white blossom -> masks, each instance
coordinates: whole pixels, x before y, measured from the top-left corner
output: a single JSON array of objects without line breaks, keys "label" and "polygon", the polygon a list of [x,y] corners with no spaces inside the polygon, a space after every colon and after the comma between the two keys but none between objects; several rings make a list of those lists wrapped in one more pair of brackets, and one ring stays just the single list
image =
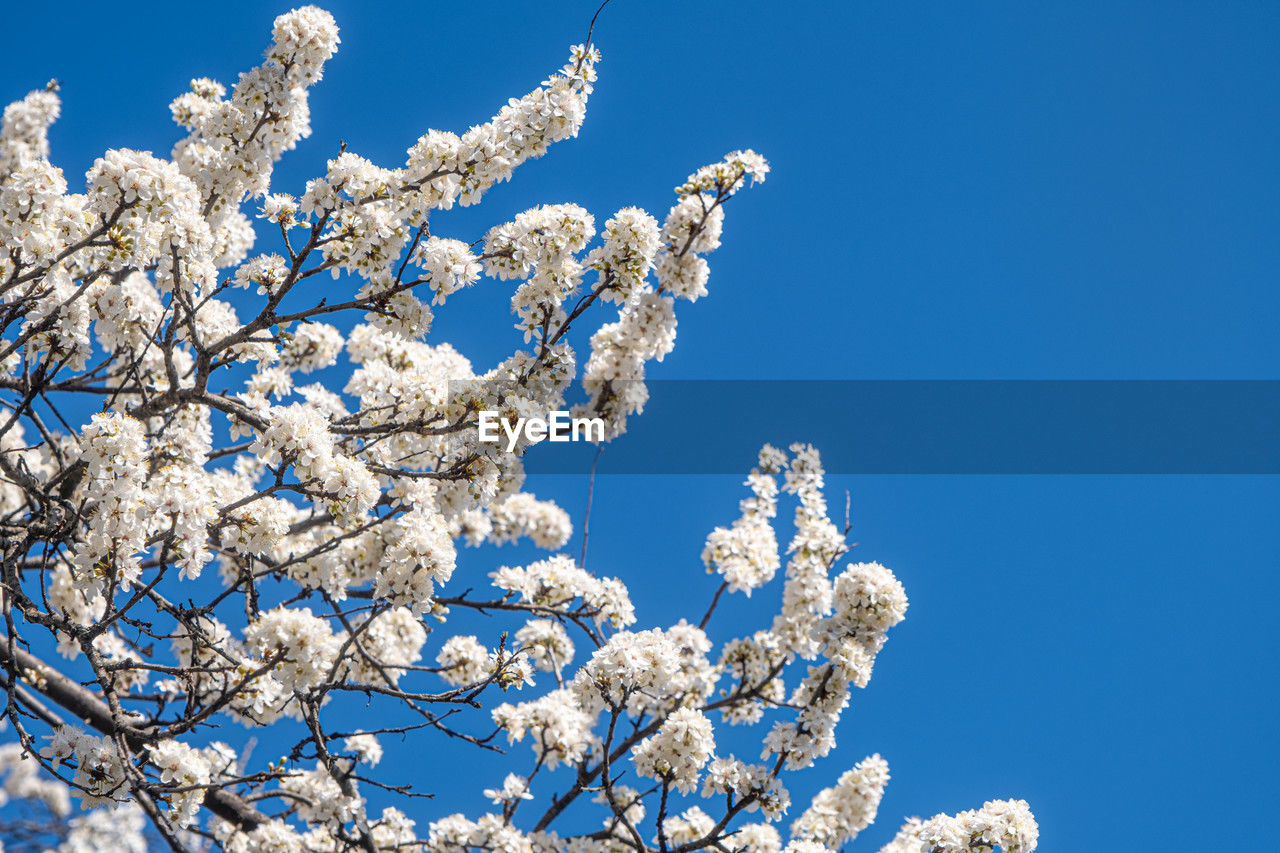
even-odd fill
[{"label": "white blossom", "polygon": [[697,785],[699,772],[714,752],[715,744],[710,720],[697,710],[680,707],[664,721],[656,734],[642,741],[634,750],[633,757],[638,775],[667,781],[676,789],[685,793],[693,791]]},{"label": "white blossom", "polygon": [[791,826],[793,837],[816,841],[830,848],[838,848],[852,839],[873,822],[889,778],[888,765],[879,755],[873,755],[843,774],[835,786],[823,789],[813,800],[812,804]]},{"label": "white blossom", "polygon": [[245,644],[249,651],[274,663],[272,670],[273,677],[289,690],[305,692],[321,684],[330,677],[339,647],[339,641],[326,621],[313,616],[310,608],[293,609],[282,606],[265,613],[245,629]]}]

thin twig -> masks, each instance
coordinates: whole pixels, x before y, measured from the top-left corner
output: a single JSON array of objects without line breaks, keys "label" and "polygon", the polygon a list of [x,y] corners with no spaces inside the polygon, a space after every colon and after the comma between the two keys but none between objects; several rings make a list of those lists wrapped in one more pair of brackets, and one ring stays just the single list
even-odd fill
[{"label": "thin twig", "polygon": [[593,500],[595,474],[599,459],[605,446],[601,443],[598,447],[592,463],[589,475],[587,494],[583,522],[581,549],[579,565],[584,570],[586,566],[586,556],[589,534],[589,523]]}]

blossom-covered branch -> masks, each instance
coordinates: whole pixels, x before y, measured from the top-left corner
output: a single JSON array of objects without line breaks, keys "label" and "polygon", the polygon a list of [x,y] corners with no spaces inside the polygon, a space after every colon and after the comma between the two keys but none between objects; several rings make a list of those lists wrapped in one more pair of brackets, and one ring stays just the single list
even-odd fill
[{"label": "blossom-covered branch", "polygon": [[[229,86],[200,77],[170,107],[184,133],[168,156],[115,148],[93,162],[78,193],[51,160],[47,132],[61,109],[54,83],[7,107],[0,133],[0,684],[7,737],[0,754],[5,796],[44,809],[48,820],[13,824],[37,845],[143,850],[147,837],[182,851],[213,843],[228,851],[783,851],[778,824],[791,808],[784,775],[831,754],[838,719],[908,605],[898,579],[876,562],[844,564],[847,532],[829,519],[818,452],[804,445],[761,451],[739,521],[711,532],[702,559],[722,583],[700,623],[641,630],[623,579],[594,575],[563,551],[574,528],[566,511],[523,490],[528,435],[505,446],[481,440],[478,414],[541,415],[566,408],[602,421],[607,443],[646,405],[646,372],[674,348],[677,303],[704,297],[729,200],[770,171],[762,156],[739,150],[687,177],[662,221],[632,206],[598,220],[578,204],[537,205],[479,235],[442,233],[436,212],[480,203],[489,189],[581,128],[600,56],[586,43],[535,89],[462,134],[429,130],[409,145],[403,166],[383,167],[341,146],[323,173],[291,195],[272,186],[274,164],[310,132],[308,95],[340,41],[330,14],[310,6],[277,17],[264,62]],[[487,753],[507,750],[512,771],[487,792],[495,809],[476,817],[426,812],[432,779],[405,783],[376,776],[385,737],[444,738]],[[872,755],[827,788],[790,824],[791,853],[836,850],[873,821],[889,773],[886,761]],[[510,355],[484,370],[430,332],[435,311],[484,278],[509,289],[518,339]],[[992,802],[979,811],[908,824],[886,851],[1034,850],[1036,825],[1022,802]],[[715,649],[706,631],[718,608],[770,585],[781,566],[775,526],[781,494],[798,503],[778,609],[771,623]],[[484,574],[467,568],[460,549],[520,540],[547,552],[539,559]],[[754,763],[717,747],[717,726],[761,726]],[[367,701],[369,726],[339,731],[333,709],[355,694]],[[485,638],[453,629],[456,615],[489,613],[496,629]],[[255,732],[271,735],[269,761],[254,757]],[[373,791],[398,803],[375,812],[366,796]],[[71,797],[91,811],[70,819]],[[576,380],[586,399],[569,401]]]}]

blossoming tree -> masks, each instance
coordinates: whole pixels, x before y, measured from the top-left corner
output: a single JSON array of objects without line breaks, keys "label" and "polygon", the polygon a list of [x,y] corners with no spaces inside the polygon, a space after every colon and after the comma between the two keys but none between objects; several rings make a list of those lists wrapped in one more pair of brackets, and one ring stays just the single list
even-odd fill
[{"label": "blossoming tree", "polygon": [[[711,531],[701,559],[722,580],[709,609],[673,626],[640,629],[622,579],[595,576],[563,551],[573,528],[565,511],[522,490],[525,441],[512,448],[477,440],[477,414],[559,411],[574,380],[587,392],[576,410],[603,419],[611,440],[644,405],[646,365],[673,350],[677,302],[703,296],[728,200],[769,171],[759,154],[738,151],[690,176],[661,223],[640,208],[617,210],[598,233],[593,215],[573,203],[532,207],[474,242],[432,232],[431,212],[475,203],[524,162],[578,132],[596,76],[597,51],[582,45],[541,86],[462,135],[429,130],[411,145],[402,168],[384,168],[344,149],[296,196],[271,191],[272,165],[309,132],[307,94],[340,41],[331,15],[311,6],[278,17],[265,60],[230,88],[199,78],[170,107],[185,133],[169,156],[111,149],[94,163],[79,194],[50,161],[46,131],[60,109],[54,84],[6,108],[0,138],[0,476],[2,576],[3,801],[24,801],[54,820],[35,829],[0,818],[10,846],[141,851],[149,841],[183,851],[213,844],[231,851],[833,851],[871,824],[890,774],[879,755],[862,760],[802,808],[791,808],[785,775],[829,754],[852,689],[866,685],[888,631],[905,617],[907,597],[891,571],[875,563],[844,563],[847,530],[830,519],[818,453],[805,445],[761,451],[736,523]],[[493,782],[489,814],[429,814],[431,777],[404,788],[376,776],[386,737],[459,739],[480,750],[504,743],[511,773]],[[430,333],[433,311],[484,276],[507,282],[523,342],[510,357],[483,371]],[[1031,851],[1037,827],[1023,801],[994,801],[975,811],[908,822],[884,851]],[[705,631],[717,608],[769,585],[782,565],[775,528],[781,499],[797,507],[777,613],[768,625],[714,649]],[[475,578],[457,548],[528,538],[547,556]],[[364,729],[340,731],[327,711],[350,693],[368,698]],[[754,752],[741,759],[718,747],[717,727],[758,727]],[[470,610],[498,614],[490,637],[451,631],[451,616]],[[566,333],[588,321],[596,325],[582,370]],[[319,274],[349,275],[323,300],[301,282]],[[349,376],[340,388],[305,382],[306,374],[336,365]],[[247,747],[259,734],[284,756],[257,763]],[[277,246],[256,254],[252,214]],[[375,811],[367,794],[403,801]]]}]

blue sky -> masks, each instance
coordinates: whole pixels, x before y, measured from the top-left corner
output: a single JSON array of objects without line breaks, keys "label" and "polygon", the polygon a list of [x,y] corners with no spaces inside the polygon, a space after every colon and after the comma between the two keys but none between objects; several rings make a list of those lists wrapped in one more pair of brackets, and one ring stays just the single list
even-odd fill
[{"label": "blue sky", "polygon": [[[582,136],[523,169],[479,207],[438,218],[440,232],[470,240],[533,203],[579,201],[602,218],[628,203],[665,213],[673,186],[696,166],[749,146],[771,158],[774,174],[729,209],[723,248],[712,257],[711,297],[681,309],[677,350],[651,374],[658,378],[1278,379],[1277,190],[1280,186],[1280,7],[1264,3],[793,3],[612,0],[595,32],[605,58]],[[1277,816],[1276,623],[1279,483],[1275,477],[833,476],[831,493],[850,490],[860,557],[887,563],[905,583],[913,604],[844,721],[838,753],[793,786],[797,801],[873,750],[887,757],[895,775],[877,822],[856,849],[876,849],[905,815],[970,808],[988,797],[1026,796],[1042,822],[1042,850],[1186,850],[1250,848]],[[345,139],[352,150],[392,166],[425,127],[461,130],[537,84],[583,36],[595,3],[422,4],[331,2],[344,42],[312,99],[314,135],[281,164],[276,187],[299,190]],[[216,5],[21,4],[6,10],[0,93],[6,103],[55,76],[63,82],[64,116],[51,134],[55,160],[75,179],[105,147],[169,148],[176,135],[165,106],[196,75],[228,80],[257,61],[281,2],[224,2]],[[714,590],[697,559],[706,532],[731,520],[742,490],[736,477],[610,477],[597,482],[590,563],[630,580],[644,624],[669,623],[690,610],[670,589]],[[485,365],[517,345],[505,313],[508,291],[495,285],[452,298],[433,332]],[[477,809],[480,789],[500,780],[461,769],[431,807]],[[541,477],[532,487],[579,514],[586,485],[581,477]],[[410,778],[452,754],[396,753],[382,769]],[[523,552],[467,553],[477,577]],[[758,442],[805,440],[801,426],[792,435],[758,435]],[[736,429],[751,432],[751,411],[740,411]]]}]

